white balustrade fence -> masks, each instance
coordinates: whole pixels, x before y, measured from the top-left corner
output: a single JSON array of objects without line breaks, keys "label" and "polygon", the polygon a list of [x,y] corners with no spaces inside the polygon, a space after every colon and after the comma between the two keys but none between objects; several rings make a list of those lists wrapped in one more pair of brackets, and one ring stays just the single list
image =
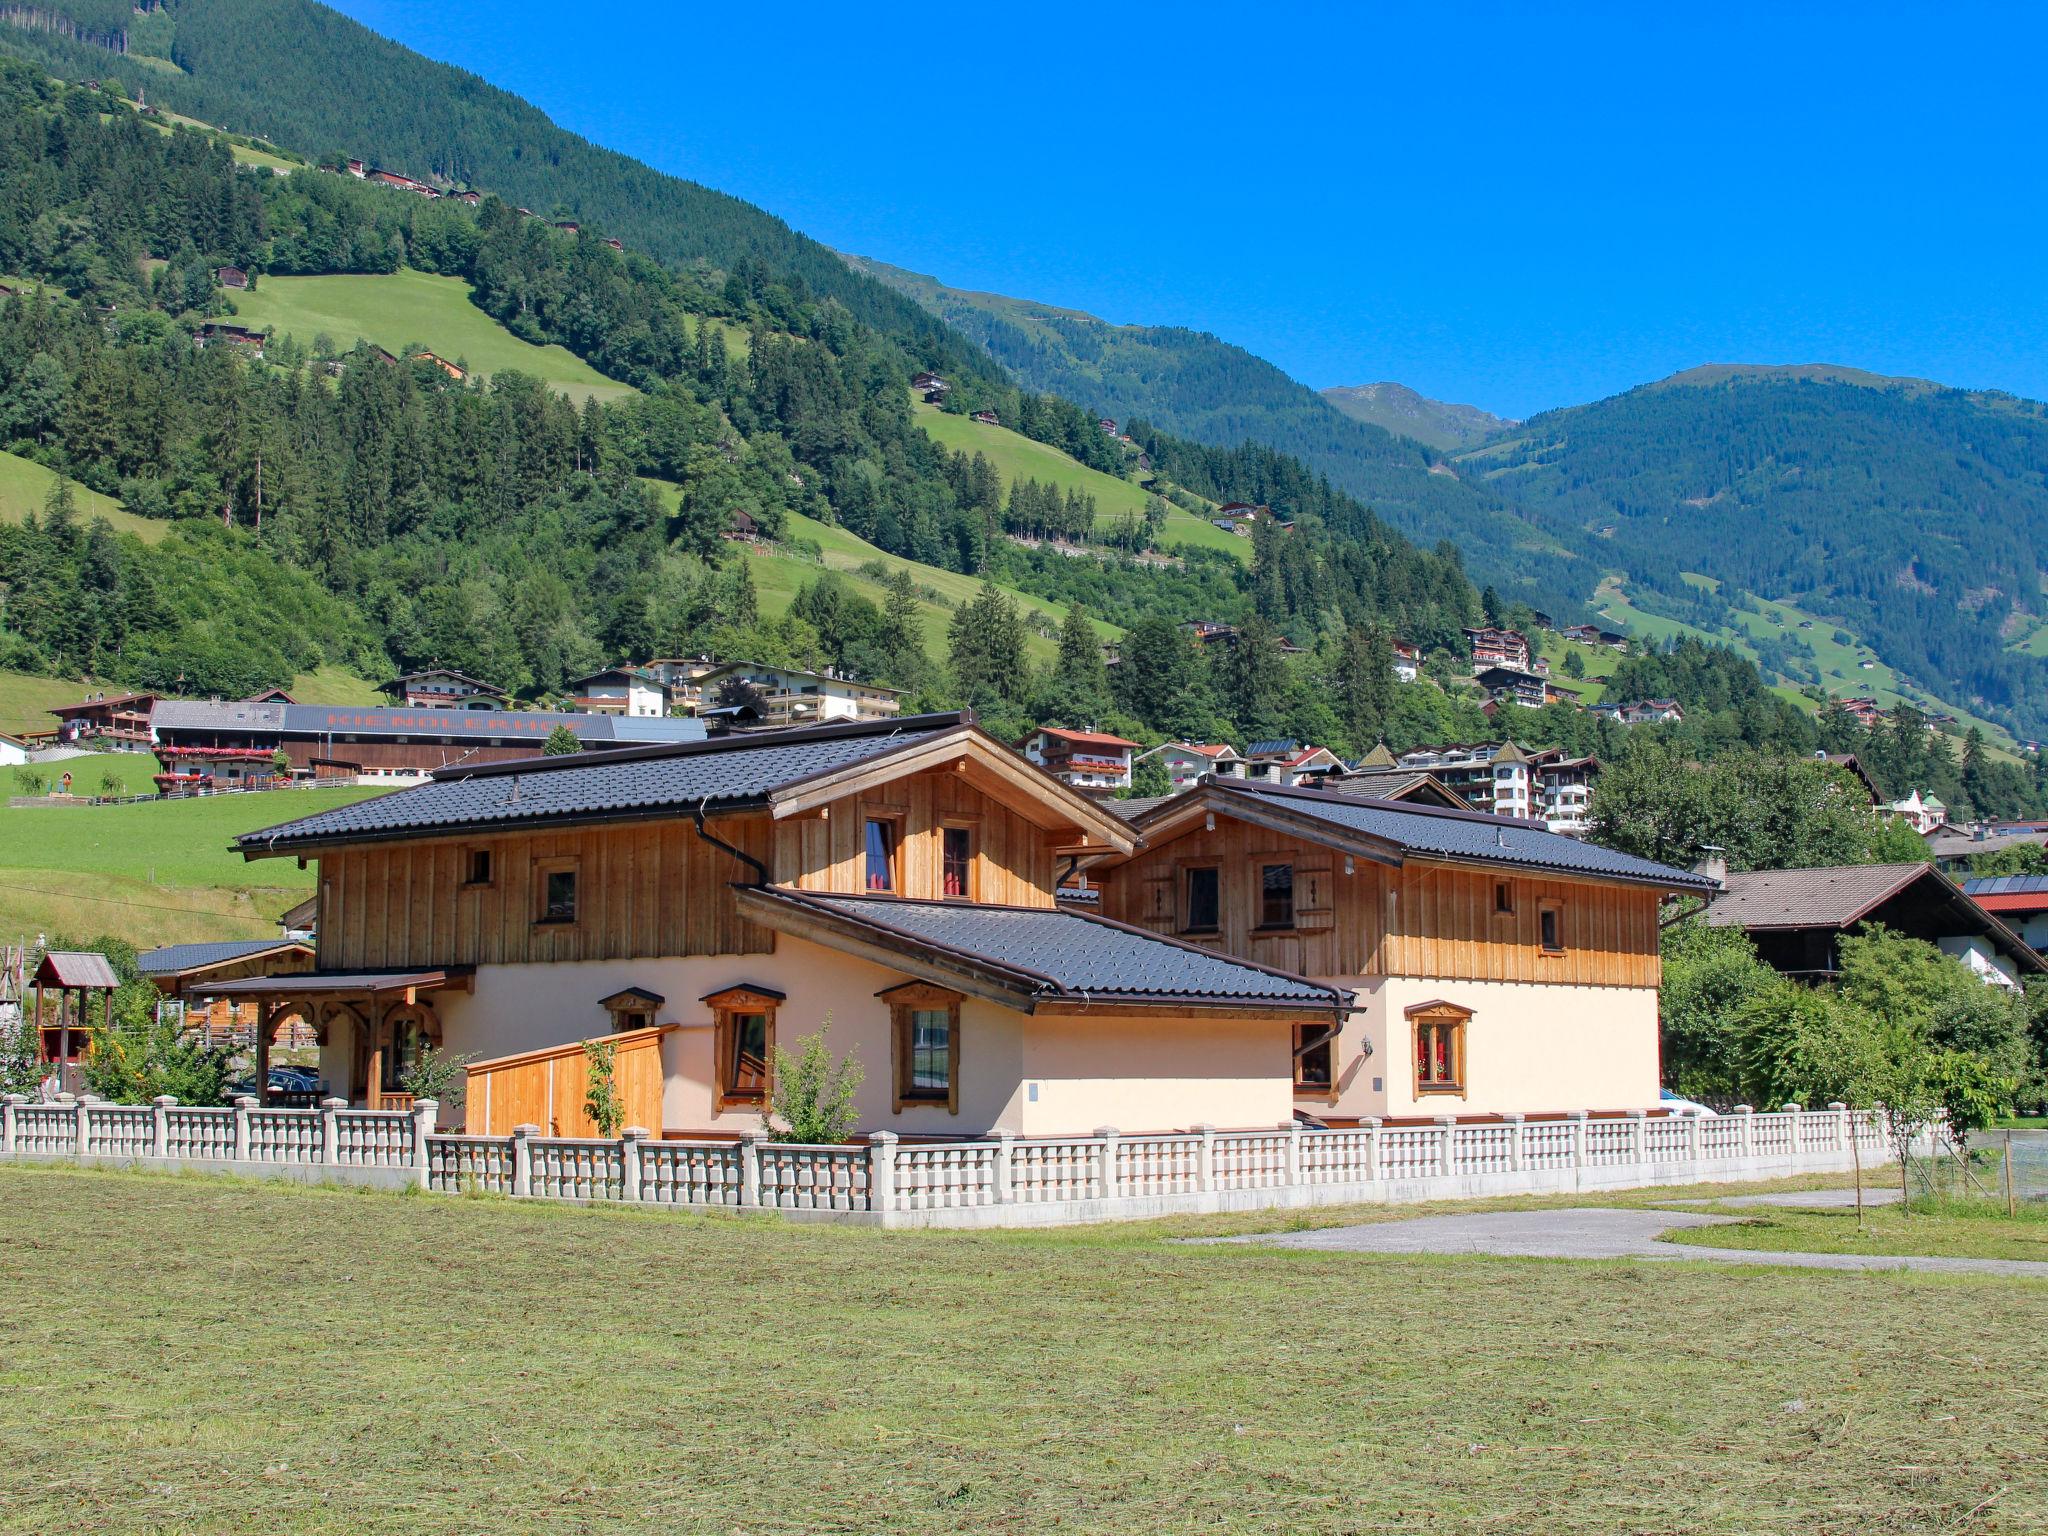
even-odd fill
[{"label": "white balustrade fence", "polygon": [[902,1144],[893,1133],[876,1132],[862,1145],[810,1146],[777,1143],[752,1130],[735,1142],[656,1141],[637,1127],[614,1139],[544,1137],[531,1125],[498,1137],[440,1133],[432,1100],[405,1111],[361,1111],[331,1099],[316,1109],[265,1109],[249,1098],[226,1108],[181,1106],[167,1097],[141,1107],[66,1097],[48,1104],[10,1095],[0,1107],[0,1157],[179,1167],[593,1203],[621,1202],[705,1210],[757,1210],[892,1225],[1015,1225],[1357,1201],[1444,1199],[1848,1171],[1855,1157],[1874,1167],[1892,1153],[1876,1117],[1836,1106],[1712,1117],[1629,1114],[1528,1120],[1514,1114],[1465,1125],[1443,1116],[1434,1123],[1220,1132],[1207,1126],[1169,1134],[1024,1138],[1005,1132],[984,1140]]}]

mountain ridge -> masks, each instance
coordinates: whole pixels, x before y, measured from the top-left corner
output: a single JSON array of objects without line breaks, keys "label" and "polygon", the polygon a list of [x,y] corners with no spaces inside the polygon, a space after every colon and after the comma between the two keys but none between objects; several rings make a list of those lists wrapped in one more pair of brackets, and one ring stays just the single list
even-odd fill
[{"label": "mountain ridge", "polygon": [[1475,406],[1435,400],[1399,382],[1383,381],[1372,384],[1330,387],[1321,391],[1323,398],[1345,414],[1444,451],[1472,447],[1491,436],[1520,424],[1517,420],[1498,416]]}]

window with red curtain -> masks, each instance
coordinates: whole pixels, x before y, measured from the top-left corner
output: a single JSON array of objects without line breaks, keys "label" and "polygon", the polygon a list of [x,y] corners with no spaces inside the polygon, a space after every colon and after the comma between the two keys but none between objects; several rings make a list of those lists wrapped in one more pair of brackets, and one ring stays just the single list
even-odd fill
[{"label": "window with red curtain", "polygon": [[871,817],[865,824],[866,890],[878,892],[893,892],[895,888],[895,868],[896,828],[893,821]]},{"label": "window with red curtain", "polygon": [[972,895],[971,876],[973,851],[971,830],[965,827],[944,827],[942,831],[942,861],[943,895],[949,898],[966,898]]}]

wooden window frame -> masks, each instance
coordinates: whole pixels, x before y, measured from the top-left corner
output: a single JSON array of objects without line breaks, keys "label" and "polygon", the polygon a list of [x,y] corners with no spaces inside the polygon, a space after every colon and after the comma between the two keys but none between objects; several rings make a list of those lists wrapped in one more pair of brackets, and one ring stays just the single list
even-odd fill
[{"label": "wooden window frame", "polygon": [[1493,914],[1497,917],[1514,917],[1518,911],[1513,882],[1506,879],[1495,880]]},{"label": "wooden window frame", "polygon": [[[486,845],[464,848],[465,874],[462,884],[465,889],[480,889],[495,885],[496,873],[495,850]],[[478,879],[476,872],[478,858],[483,860],[484,875]]]},{"label": "wooden window frame", "polygon": [[[943,900],[977,902],[981,900],[982,879],[981,864],[983,834],[981,817],[967,814],[950,814],[940,817],[936,831],[938,847],[937,861],[938,889],[934,894]],[[965,832],[968,840],[965,891],[957,897],[946,893],[946,837],[950,832]]]},{"label": "wooden window frame", "polygon": [[[1403,1011],[1411,1027],[1410,1060],[1417,1100],[1434,1097],[1467,1097],[1469,1088],[1469,1027],[1474,1011],[1441,999],[1410,1006]],[[1424,1080],[1421,1047],[1424,1029],[1448,1028],[1451,1032],[1452,1080],[1442,1082]]]},{"label": "wooden window frame", "polygon": [[[581,922],[583,912],[579,857],[559,857],[537,858],[533,861],[534,883],[534,907],[533,926],[555,929],[573,928]],[[573,910],[569,917],[549,916],[547,889],[550,879],[557,874],[568,874],[574,879]]]},{"label": "wooden window frame", "polygon": [[[870,895],[904,896],[905,853],[904,849],[907,814],[901,809],[881,807],[862,807],[859,864],[859,893]],[[869,823],[884,822],[890,829],[889,872],[891,884],[887,890],[878,890],[868,884],[868,864],[867,831]]]},{"label": "wooden window frame", "polygon": [[[1564,927],[1564,902],[1557,898],[1546,898],[1538,904],[1538,952],[1541,956],[1555,958],[1567,955],[1569,947],[1566,941]],[[1553,927],[1556,943],[1545,942],[1542,931],[1547,921]]]},{"label": "wooden window frame", "polygon": [[[714,1019],[713,1107],[720,1112],[734,1108],[768,1110],[773,1098],[773,1066],[779,1008],[786,996],[771,989],[741,985],[708,995],[701,1000],[712,1008]],[[734,1090],[730,1071],[737,1017],[749,1014],[764,1014],[763,1059],[763,1082],[759,1092]]]},{"label": "wooden window frame", "polygon": [[[1301,1024],[1294,1027],[1293,1087],[1294,1096],[1335,1101],[1339,1093],[1337,1066],[1337,1042],[1340,1037],[1326,1024]],[[1306,1031],[1324,1032],[1326,1036],[1320,1046],[1328,1052],[1329,1078],[1324,1084],[1305,1081],[1302,1076],[1304,1057],[1300,1052],[1302,1048],[1302,1034]]]},{"label": "wooden window frame", "polygon": [[[893,1112],[900,1114],[907,1109],[944,1107],[949,1114],[958,1115],[961,1074],[961,1033],[960,1010],[963,994],[924,982],[908,982],[877,993],[891,1008],[891,1049]],[[943,1097],[927,1092],[912,1092],[909,1082],[912,1064],[912,1034],[916,1012],[946,1011],[949,1016],[948,1058],[949,1072],[947,1090]]]},{"label": "wooden window frame", "polygon": [[[1209,937],[1221,935],[1225,930],[1224,886],[1222,860],[1218,858],[1183,860],[1175,868],[1175,931],[1177,935],[1191,937]],[[1189,876],[1199,869],[1214,873],[1216,884],[1215,898],[1216,918],[1215,925],[1198,929],[1190,926]]]},{"label": "wooden window frame", "polygon": [[[1293,859],[1270,860],[1262,855],[1257,861],[1258,875],[1256,891],[1259,908],[1259,921],[1252,931],[1261,934],[1290,933],[1297,929],[1296,885],[1297,865]],[[1267,870],[1284,869],[1288,871],[1287,920],[1284,924],[1267,922],[1265,881]]]}]

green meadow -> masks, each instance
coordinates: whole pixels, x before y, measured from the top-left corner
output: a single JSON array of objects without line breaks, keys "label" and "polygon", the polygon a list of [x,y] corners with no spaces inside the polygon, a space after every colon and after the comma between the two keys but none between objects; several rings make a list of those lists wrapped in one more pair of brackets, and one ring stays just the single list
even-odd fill
[{"label": "green meadow", "polygon": [[[1128,515],[1143,515],[1148,493],[1136,483],[1089,468],[1059,450],[1002,427],[993,427],[919,403],[914,407],[917,425],[936,441],[957,452],[985,454],[1007,490],[1017,479],[1038,480],[1095,496],[1098,529],[1107,530],[1121,523]],[[1242,560],[1250,560],[1250,540],[1216,528],[1210,521],[1171,505],[1161,541],[1165,547],[1190,546],[1223,550]]]},{"label": "green meadow", "polygon": [[308,346],[323,332],[344,350],[359,339],[398,354],[407,346],[421,345],[484,376],[511,369],[533,376],[575,399],[613,400],[635,393],[629,385],[607,378],[560,345],[537,346],[517,338],[472,303],[464,280],[401,268],[396,274],[291,277],[263,276],[254,289],[232,295],[241,324],[290,334]]}]

